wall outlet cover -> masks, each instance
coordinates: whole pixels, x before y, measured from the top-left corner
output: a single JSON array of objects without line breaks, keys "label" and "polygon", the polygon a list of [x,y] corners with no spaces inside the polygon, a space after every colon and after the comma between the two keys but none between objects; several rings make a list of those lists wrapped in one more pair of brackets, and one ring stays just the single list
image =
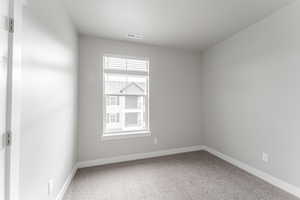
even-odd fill
[{"label": "wall outlet cover", "polygon": [[158,138],[156,136],[154,139],[154,143],[155,145],[158,144]]},{"label": "wall outlet cover", "polygon": [[48,196],[52,196],[53,192],[53,181],[51,178],[48,182]]},{"label": "wall outlet cover", "polygon": [[267,153],[263,152],[262,156],[262,160],[267,163],[269,162],[269,155]]}]

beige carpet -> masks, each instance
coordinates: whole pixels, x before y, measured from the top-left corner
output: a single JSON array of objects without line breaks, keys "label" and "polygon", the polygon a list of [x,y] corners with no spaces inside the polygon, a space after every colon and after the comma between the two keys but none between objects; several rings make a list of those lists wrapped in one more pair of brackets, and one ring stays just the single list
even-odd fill
[{"label": "beige carpet", "polygon": [[80,169],[77,173],[64,199],[65,200],[300,200],[288,194],[277,188],[225,162],[204,151],[196,152],[143,160],[103,166]]}]

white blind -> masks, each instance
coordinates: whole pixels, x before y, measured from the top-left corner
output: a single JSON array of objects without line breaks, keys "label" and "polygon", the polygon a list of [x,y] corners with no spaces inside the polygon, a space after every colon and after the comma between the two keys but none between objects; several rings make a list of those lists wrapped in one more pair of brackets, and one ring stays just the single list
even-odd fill
[{"label": "white blind", "polygon": [[148,62],[147,60],[135,59],[131,59],[114,57],[110,57],[106,56],[105,58],[104,56],[105,64],[105,69],[117,70],[128,71],[139,71],[148,72]]}]

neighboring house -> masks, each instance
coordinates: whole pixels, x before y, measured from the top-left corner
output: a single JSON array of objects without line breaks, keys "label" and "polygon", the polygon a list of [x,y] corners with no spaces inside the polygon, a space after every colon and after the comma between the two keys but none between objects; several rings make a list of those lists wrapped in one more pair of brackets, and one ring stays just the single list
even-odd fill
[{"label": "neighboring house", "polygon": [[136,83],[135,82],[131,82],[122,89],[120,91],[121,94],[134,95],[143,95],[145,94],[145,90],[140,86]]},{"label": "neighboring house", "polygon": [[106,104],[106,120],[106,129],[111,131],[126,130],[130,131],[132,129],[142,129],[145,127],[144,116],[145,108],[144,103],[145,99],[145,90],[143,87],[144,85],[133,82],[129,83],[120,89],[120,85],[125,85],[121,82],[110,82],[110,90],[114,93],[106,98]]}]

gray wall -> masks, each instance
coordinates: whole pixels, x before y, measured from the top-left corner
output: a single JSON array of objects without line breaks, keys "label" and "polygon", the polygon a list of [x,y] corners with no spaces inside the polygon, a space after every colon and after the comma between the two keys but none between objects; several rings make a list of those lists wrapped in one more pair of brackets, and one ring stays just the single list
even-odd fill
[{"label": "gray wall", "polygon": [[[200,80],[199,55],[189,52],[152,46],[98,39],[98,38],[86,36],[80,36],[79,43],[80,50],[79,91],[79,161],[89,160],[108,157],[166,149],[191,146],[201,144],[202,140],[200,130],[200,92],[199,88]],[[150,128],[152,133],[152,137],[145,137],[105,141],[101,141],[102,127],[102,56],[106,53],[150,58]],[[158,144],[154,145],[154,137],[158,137]]]},{"label": "gray wall", "polygon": [[[239,33],[227,40],[206,51],[203,55],[202,72],[202,79],[204,118],[203,128],[205,140],[205,144],[250,165],[297,186],[300,186],[300,156],[300,77],[300,1],[282,9],[258,23]],[[269,153],[270,158],[269,164],[262,162],[262,152]]]},{"label": "gray wall", "polygon": [[[24,16],[22,70],[22,96],[21,147],[20,198],[23,200],[52,200],[58,193],[76,161],[77,155],[76,119],[77,111],[76,107],[77,101],[77,42],[77,37],[73,28],[61,5],[55,0],[51,1],[29,0],[27,5],[24,9]],[[52,197],[48,197],[47,190],[47,184],[49,179],[53,179],[54,183],[54,192]]]}]

